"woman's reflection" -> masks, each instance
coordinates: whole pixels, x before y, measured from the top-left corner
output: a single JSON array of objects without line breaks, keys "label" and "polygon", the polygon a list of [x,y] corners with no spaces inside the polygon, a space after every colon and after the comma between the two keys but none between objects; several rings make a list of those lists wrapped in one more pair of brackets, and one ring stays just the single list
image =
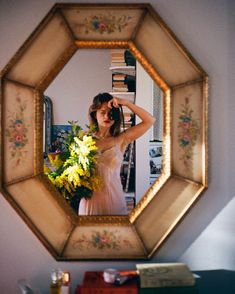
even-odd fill
[{"label": "woman's reflection", "polygon": [[[82,198],[80,201],[78,215],[127,215],[127,209],[120,176],[120,170],[123,159],[123,155],[128,145],[129,144],[141,136],[152,126],[156,119],[152,115],[142,108],[125,99],[114,97],[108,93],[101,93],[94,97],[93,102],[89,109],[89,117],[91,125],[95,125],[96,127],[95,137],[97,141],[97,146],[99,151],[98,166],[97,164],[98,171],[103,180],[102,186],[98,191],[94,191],[92,197],[89,199]],[[140,123],[121,132],[121,117],[120,106],[124,106],[140,118]]]}]

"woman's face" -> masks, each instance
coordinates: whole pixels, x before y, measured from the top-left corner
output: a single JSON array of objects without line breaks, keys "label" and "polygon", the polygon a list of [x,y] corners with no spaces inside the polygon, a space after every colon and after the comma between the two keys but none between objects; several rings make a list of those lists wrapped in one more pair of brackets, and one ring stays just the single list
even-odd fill
[{"label": "woman's face", "polygon": [[114,124],[114,120],[111,120],[109,116],[111,110],[108,106],[108,103],[106,102],[101,105],[101,108],[98,109],[96,113],[96,118],[99,126],[102,127],[109,128]]}]

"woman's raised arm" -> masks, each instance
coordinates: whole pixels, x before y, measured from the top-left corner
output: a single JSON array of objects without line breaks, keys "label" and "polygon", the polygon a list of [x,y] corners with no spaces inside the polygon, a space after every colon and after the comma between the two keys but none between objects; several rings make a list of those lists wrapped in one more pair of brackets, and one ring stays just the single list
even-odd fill
[{"label": "woman's raised arm", "polygon": [[108,105],[111,109],[112,106],[117,107],[121,106],[125,106],[128,108],[136,115],[141,119],[141,122],[134,126],[129,128],[124,132],[120,135],[125,143],[128,144],[133,141],[142,136],[154,123],[156,119],[148,112],[142,108],[125,99],[122,99],[115,97],[113,99],[109,101]]}]

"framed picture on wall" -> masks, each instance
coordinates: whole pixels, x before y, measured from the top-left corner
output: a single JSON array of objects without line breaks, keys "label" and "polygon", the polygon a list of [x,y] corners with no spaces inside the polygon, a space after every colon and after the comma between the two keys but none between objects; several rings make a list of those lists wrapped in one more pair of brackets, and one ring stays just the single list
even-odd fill
[{"label": "framed picture on wall", "polygon": [[154,141],[149,143],[149,163],[150,173],[149,177],[150,185],[161,175],[162,167],[162,142],[158,141]]}]

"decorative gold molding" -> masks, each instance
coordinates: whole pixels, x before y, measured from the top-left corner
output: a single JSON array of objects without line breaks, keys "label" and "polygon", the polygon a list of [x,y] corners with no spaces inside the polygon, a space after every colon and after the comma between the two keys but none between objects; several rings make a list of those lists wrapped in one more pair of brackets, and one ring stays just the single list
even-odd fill
[{"label": "decorative gold molding", "polygon": [[131,224],[128,217],[126,216],[78,216],[78,225],[82,225],[83,224],[87,226],[87,225],[96,226],[100,226],[101,224],[105,226],[110,226],[110,224],[114,225],[123,226],[131,226]]},{"label": "decorative gold molding", "polygon": [[43,101],[41,93],[39,91],[35,91],[34,95],[35,105],[34,103],[35,111],[34,115],[35,119],[35,128],[39,131],[35,133],[34,142],[35,146],[34,151],[34,167],[35,175],[39,174],[43,169],[43,164],[44,166],[43,159],[43,155],[42,157],[43,151],[43,146],[42,141],[43,143]]},{"label": "decorative gold molding", "polygon": [[83,49],[104,49],[121,48],[128,48],[128,41],[104,41],[106,40],[99,41],[93,40],[95,41],[77,40],[76,39],[75,43],[78,48]]},{"label": "decorative gold molding", "polygon": [[129,41],[128,44],[130,46],[128,46],[130,50],[136,58],[148,73],[150,76],[161,89],[164,93],[169,90],[169,87],[156,71],[153,66],[152,66],[150,61],[147,60],[144,56],[138,49],[132,41]]}]

